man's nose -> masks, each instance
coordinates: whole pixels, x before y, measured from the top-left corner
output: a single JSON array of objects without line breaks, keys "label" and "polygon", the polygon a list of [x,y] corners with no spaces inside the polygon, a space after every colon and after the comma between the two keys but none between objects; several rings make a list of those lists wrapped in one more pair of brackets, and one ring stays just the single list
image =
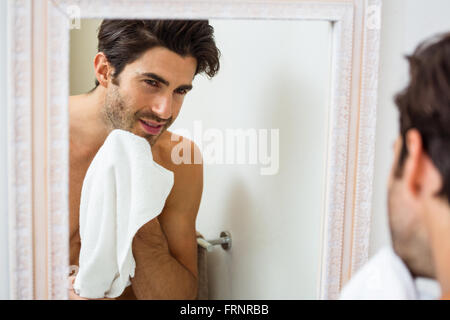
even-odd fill
[{"label": "man's nose", "polygon": [[172,115],[172,96],[166,95],[162,95],[158,97],[157,97],[153,104],[152,108],[152,112],[160,118],[165,119],[169,119]]}]

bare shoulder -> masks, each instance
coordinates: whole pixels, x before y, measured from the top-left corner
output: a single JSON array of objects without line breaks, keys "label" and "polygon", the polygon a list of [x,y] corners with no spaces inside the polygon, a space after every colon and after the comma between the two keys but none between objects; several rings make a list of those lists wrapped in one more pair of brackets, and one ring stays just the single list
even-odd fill
[{"label": "bare shoulder", "polygon": [[188,211],[196,211],[195,208],[198,207],[202,192],[203,186],[203,161],[199,147],[191,140],[168,131],[166,131],[166,135],[162,139],[160,147],[160,156],[162,164],[165,168],[174,172],[174,185],[166,203],[167,206],[177,206],[181,205],[190,207]]},{"label": "bare shoulder", "polygon": [[161,161],[167,169],[174,171],[197,171],[203,167],[203,160],[200,149],[195,143],[195,142],[187,138],[168,131],[166,131],[159,142],[158,149]]}]

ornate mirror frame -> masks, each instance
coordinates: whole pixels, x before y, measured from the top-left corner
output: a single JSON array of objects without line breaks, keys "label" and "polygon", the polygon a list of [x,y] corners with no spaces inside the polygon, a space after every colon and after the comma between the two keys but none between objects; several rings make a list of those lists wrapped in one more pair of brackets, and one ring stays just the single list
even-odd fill
[{"label": "ornate mirror frame", "polygon": [[336,299],[343,285],[368,258],[372,187],[375,145],[375,130],[379,51],[381,0],[323,0],[317,1],[237,0],[144,0],[129,1],[119,0],[9,0],[8,15],[8,80],[8,145],[9,169],[8,184],[10,268],[10,299],[67,299],[68,251],[69,134],[68,125],[69,67],[69,30],[78,24],[81,18],[124,18],[295,19],[331,21],[333,26],[331,98],[329,108],[328,145],[327,153],[325,203],[323,213],[321,267],[318,292],[319,299]]}]

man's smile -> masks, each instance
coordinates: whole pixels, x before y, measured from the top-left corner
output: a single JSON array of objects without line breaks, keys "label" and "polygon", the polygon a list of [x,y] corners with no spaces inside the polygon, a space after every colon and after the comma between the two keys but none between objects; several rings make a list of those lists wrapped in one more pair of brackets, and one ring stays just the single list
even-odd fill
[{"label": "man's smile", "polygon": [[164,127],[164,124],[158,124],[147,120],[139,119],[139,121],[141,125],[145,132],[150,133],[148,134],[156,135],[160,133],[162,128]]}]

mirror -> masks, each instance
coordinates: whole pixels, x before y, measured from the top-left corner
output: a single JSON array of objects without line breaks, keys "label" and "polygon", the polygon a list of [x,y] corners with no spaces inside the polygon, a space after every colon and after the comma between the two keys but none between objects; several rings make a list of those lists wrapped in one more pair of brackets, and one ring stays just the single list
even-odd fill
[{"label": "mirror", "polygon": [[[197,230],[209,239],[216,238],[222,230],[229,230],[233,237],[233,249],[227,252],[216,247],[208,256],[208,287],[211,299],[317,299],[321,245],[321,223],[323,210],[329,101],[329,86],[331,79],[331,23],[326,21],[266,20],[226,20],[214,19],[209,21],[214,30],[216,43],[221,53],[219,73],[212,79],[198,74],[193,81],[194,89],[186,95],[177,119],[168,130],[191,139],[202,149],[204,168],[203,194],[197,218]],[[71,29],[70,90],[72,95],[88,93],[92,88],[95,80],[93,58],[97,52],[97,31],[101,20],[82,19],[80,29]]]},{"label": "mirror", "polygon": [[378,56],[380,0],[333,0],[309,2],[299,1],[281,2],[274,0],[240,3],[233,1],[215,1],[213,5],[182,0],[175,4],[164,2],[112,2],[105,0],[76,2],[62,0],[49,2],[8,2],[10,42],[8,48],[8,130],[14,138],[8,140],[8,198],[11,298],[66,299],[70,230],[70,175],[79,166],[71,164],[70,132],[74,117],[69,108],[70,96],[82,94],[93,88],[92,59],[96,52],[96,29],[101,19],[208,19],[214,27],[217,44],[222,54],[220,72],[212,80],[198,74],[192,82],[194,89],[185,96],[181,110],[169,131],[190,138],[203,153],[203,188],[195,227],[209,243],[220,243],[222,235],[231,235],[233,245],[227,250],[215,245],[207,255],[207,287],[210,299],[333,299],[338,297],[340,289],[367,259],[371,208]]}]

